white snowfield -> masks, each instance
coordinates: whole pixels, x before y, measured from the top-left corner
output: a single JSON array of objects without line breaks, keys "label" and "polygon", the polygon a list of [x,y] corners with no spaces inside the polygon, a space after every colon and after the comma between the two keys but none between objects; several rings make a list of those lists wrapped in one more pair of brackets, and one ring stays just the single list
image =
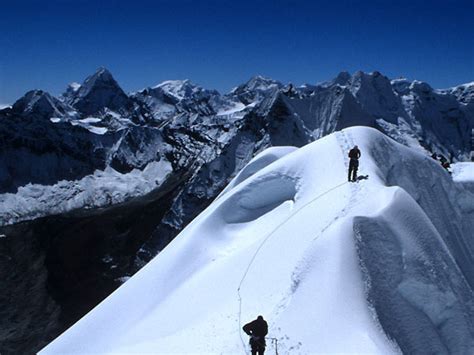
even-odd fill
[{"label": "white snowfield", "polygon": [[[275,354],[275,342],[269,338],[278,339],[278,354],[356,353],[391,354],[403,352],[409,354],[474,354],[473,242],[474,210],[457,202],[459,197],[471,193],[454,183],[448,173],[435,161],[397,143],[372,128],[353,127],[327,136],[302,148],[272,148],[255,157],[232,182],[229,187],[151,262],[77,323],[39,353],[48,354],[248,354],[248,338],[241,330],[244,324],[262,314],[269,324],[266,354]],[[348,151],[356,143],[362,151],[359,173],[370,177],[357,183],[347,183]]]}]

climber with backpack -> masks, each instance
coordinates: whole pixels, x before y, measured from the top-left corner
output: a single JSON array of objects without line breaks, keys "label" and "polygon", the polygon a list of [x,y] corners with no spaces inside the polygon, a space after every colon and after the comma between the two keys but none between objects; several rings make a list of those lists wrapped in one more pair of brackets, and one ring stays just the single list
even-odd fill
[{"label": "climber with backpack", "polygon": [[266,344],[265,337],[268,333],[268,324],[260,314],[255,320],[243,326],[243,330],[246,334],[250,336],[250,340],[249,342],[251,347],[252,355],[264,355]]},{"label": "climber with backpack", "polygon": [[359,164],[359,159],[361,155],[361,153],[356,144],[349,152],[348,156],[349,156],[350,160],[349,164],[348,179],[349,182],[355,182],[357,179],[357,172]]}]

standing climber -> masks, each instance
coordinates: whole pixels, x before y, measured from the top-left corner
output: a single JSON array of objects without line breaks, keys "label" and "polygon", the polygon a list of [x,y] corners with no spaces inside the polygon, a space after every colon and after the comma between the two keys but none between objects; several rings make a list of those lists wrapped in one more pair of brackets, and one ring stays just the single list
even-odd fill
[{"label": "standing climber", "polygon": [[349,152],[348,156],[350,157],[348,176],[348,181],[352,181],[355,182],[357,178],[357,172],[359,164],[359,159],[361,155],[361,153],[356,144]]},{"label": "standing climber", "polygon": [[266,347],[265,337],[268,333],[268,324],[260,314],[257,319],[243,326],[243,330],[246,334],[250,336],[250,340],[249,342],[251,347],[252,355],[263,355]]}]

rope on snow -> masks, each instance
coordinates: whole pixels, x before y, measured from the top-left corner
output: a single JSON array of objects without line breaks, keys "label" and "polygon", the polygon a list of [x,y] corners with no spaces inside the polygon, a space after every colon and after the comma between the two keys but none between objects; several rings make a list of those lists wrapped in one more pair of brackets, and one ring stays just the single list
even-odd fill
[{"label": "rope on snow", "polygon": [[264,245],[270,238],[276,232],[285,224],[296,215],[303,209],[334,190],[348,183],[346,180],[345,182],[339,184],[317,196],[303,205],[299,208],[292,214],[291,214],[276,226],[265,238],[261,243],[253,255],[244,273],[237,289],[238,298],[239,302],[239,310],[238,314],[239,324],[239,334],[243,347],[245,354],[246,352],[246,348],[245,343],[242,337],[241,327],[242,327],[241,317],[242,303],[242,299],[240,291],[243,284],[250,269],[258,254]]},{"label": "rope on snow", "polygon": [[[277,231],[285,224],[296,215],[303,209],[329,193],[342,186],[349,182],[346,181],[340,184],[339,184],[317,196],[300,207],[281,222],[270,232],[260,244],[250,260],[248,265],[242,277],[238,286],[237,291],[239,307],[238,316],[239,330],[239,334],[243,349],[243,350],[246,355],[246,346],[242,336],[241,328],[242,328],[241,316],[242,310],[242,297],[240,291],[243,284],[250,269],[258,254],[264,245],[276,231]],[[345,165],[348,164],[345,152],[345,148],[339,144],[343,155]],[[345,145],[350,144],[347,140],[346,136],[343,131],[339,133],[343,136]],[[271,342],[275,341],[276,348],[276,355],[278,355],[277,338],[269,338],[273,341]],[[352,141],[352,137],[348,138]],[[339,140],[336,135],[336,139]]]}]

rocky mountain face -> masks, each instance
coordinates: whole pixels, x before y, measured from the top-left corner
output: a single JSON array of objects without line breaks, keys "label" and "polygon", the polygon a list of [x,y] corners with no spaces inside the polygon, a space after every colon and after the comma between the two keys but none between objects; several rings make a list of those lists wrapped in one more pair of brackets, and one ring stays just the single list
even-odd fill
[{"label": "rocky mountain face", "polygon": [[199,87],[188,80],[170,81],[126,95],[108,70],[101,68],[81,84],[71,84],[59,98],[40,90],[29,91],[11,107],[0,111],[0,270],[5,276],[0,297],[0,350],[2,354],[35,352],[87,312],[158,253],[201,211],[218,195],[236,173],[257,153],[270,146],[291,145],[299,147],[342,128],[358,125],[375,127],[401,143],[414,147],[425,153],[434,152],[459,160],[467,160],[472,152],[471,134],[474,124],[473,83],[445,90],[435,90],[425,83],[401,79],[391,80],[379,73],[341,73],[334,80],[319,84],[296,87],[258,76],[225,95]]}]

